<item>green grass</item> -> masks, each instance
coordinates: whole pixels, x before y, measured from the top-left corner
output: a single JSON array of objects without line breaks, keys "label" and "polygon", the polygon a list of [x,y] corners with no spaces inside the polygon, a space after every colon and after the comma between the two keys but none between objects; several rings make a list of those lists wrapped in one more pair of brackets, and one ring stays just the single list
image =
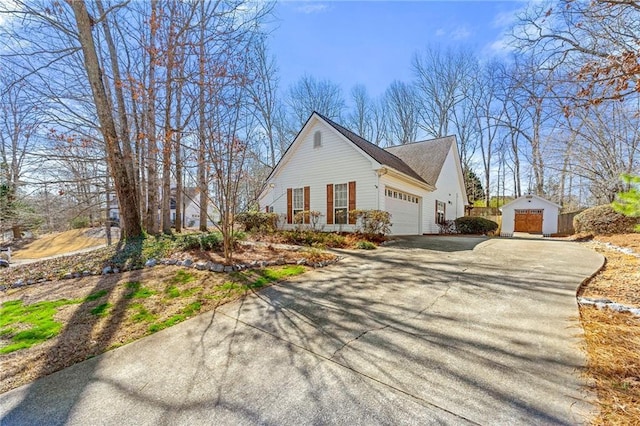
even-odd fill
[{"label": "green grass", "polygon": [[152,314],[141,304],[133,304],[128,308],[138,311],[132,315],[131,320],[136,323],[141,322],[153,322],[156,318],[156,316]]},{"label": "green grass", "polygon": [[112,306],[112,304],[110,303],[102,303],[94,308],[90,311],[93,315],[101,317],[108,315],[109,311],[109,310]]},{"label": "green grass", "polygon": [[[0,335],[6,336],[13,335],[10,339],[11,343],[8,345],[0,348],[0,354],[4,354],[31,347],[54,337],[59,334],[62,328],[62,324],[53,319],[59,307],[67,305],[82,303],[82,300],[73,300],[61,299],[63,300],[39,302],[29,305],[24,306],[22,300],[11,301],[3,303],[0,308]],[[18,324],[29,325],[29,329],[21,331],[16,327]]]},{"label": "green grass", "polygon": [[278,269],[273,269],[267,268],[255,272],[261,276],[246,285],[248,287],[253,289],[262,287],[270,283],[276,282],[281,280],[287,277],[299,275],[305,271],[304,267],[299,265],[293,266],[288,266]]},{"label": "green grass", "polygon": [[165,294],[170,298],[175,298],[180,297],[181,293],[179,289],[174,285],[171,285],[165,288]]},{"label": "green grass", "polygon": [[125,295],[126,298],[131,299],[141,299],[150,297],[158,292],[149,288],[143,287],[140,282],[135,281],[126,283],[126,288],[130,289],[131,291]]},{"label": "green grass", "polygon": [[84,299],[84,301],[88,302],[97,300],[104,296],[108,293],[107,290],[101,290],[99,291],[91,294]]},{"label": "green grass", "polygon": [[175,276],[168,281],[172,284],[186,284],[191,282],[195,280],[196,278],[192,273],[184,270],[180,270],[178,271],[177,271]]},{"label": "green grass", "polygon": [[181,322],[200,311],[201,307],[201,302],[195,302],[188,305],[178,314],[174,315],[170,317],[166,320],[161,322],[150,325],[148,330],[150,333],[154,333],[164,329],[172,326]]}]

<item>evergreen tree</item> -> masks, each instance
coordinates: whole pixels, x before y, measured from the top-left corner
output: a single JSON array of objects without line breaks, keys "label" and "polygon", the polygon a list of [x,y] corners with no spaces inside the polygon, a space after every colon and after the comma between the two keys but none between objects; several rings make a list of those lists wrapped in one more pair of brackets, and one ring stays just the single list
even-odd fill
[{"label": "evergreen tree", "polygon": [[484,191],[482,183],[479,178],[472,169],[466,168],[464,171],[464,178],[467,196],[470,205],[473,205],[475,201],[484,197]]}]

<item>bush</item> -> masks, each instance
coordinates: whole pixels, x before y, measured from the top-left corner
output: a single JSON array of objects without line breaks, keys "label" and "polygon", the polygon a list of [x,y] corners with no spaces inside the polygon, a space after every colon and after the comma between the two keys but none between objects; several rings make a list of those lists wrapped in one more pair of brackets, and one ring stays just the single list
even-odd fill
[{"label": "bush", "polygon": [[349,212],[350,217],[356,219],[356,223],[360,224],[361,229],[364,234],[373,235],[385,235],[389,233],[392,225],[391,220],[391,215],[389,212],[378,210],[353,210]]},{"label": "bush", "polygon": [[466,216],[455,219],[455,227],[457,231],[462,234],[485,234],[496,231],[498,229],[498,225],[496,222],[480,217],[472,217]]},{"label": "bush", "polygon": [[440,223],[438,223],[439,231],[440,234],[454,234],[457,232],[456,228],[456,224],[454,220],[445,220],[444,222]]},{"label": "bush", "polygon": [[640,222],[638,218],[629,217],[615,211],[611,205],[602,205],[587,209],[574,217],[573,222],[575,233],[611,234],[620,233],[627,233],[634,232],[634,226]]},{"label": "bush", "polygon": [[371,242],[367,241],[360,241],[356,244],[356,248],[359,249],[368,250],[372,250],[377,248],[375,244]]},{"label": "bush", "polygon": [[89,218],[87,217],[76,217],[71,220],[70,225],[72,229],[76,229],[87,228],[89,225]]},{"label": "bush", "polygon": [[214,232],[213,233],[191,234],[187,234],[177,237],[176,242],[176,247],[181,250],[186,250],[199,249],[207,251],[208,250],[214,250],[220,248],[222,241],[222,237],[220,233]]},{"label": "bush", "polygon": [[283,231],[281,234],[285,243],[317,247],[331,247],[336,248],[345,247],[346,243],[345,237],[339,234],[331,233],[319,232],[308,230],[303,230],[299,231]]},{"label": "bush", "polygon": [[278,219],[278,215],[275,213],[269,213],[253,211],[241,213],[235,216],[235,221],[243,225],[245,232],[257,232],[272,233],[277,229]]}]

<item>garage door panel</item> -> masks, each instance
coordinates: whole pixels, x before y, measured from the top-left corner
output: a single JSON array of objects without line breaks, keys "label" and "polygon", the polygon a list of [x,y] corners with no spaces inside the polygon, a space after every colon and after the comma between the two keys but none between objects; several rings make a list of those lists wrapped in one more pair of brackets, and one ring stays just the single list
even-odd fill
[{"label": "garage door panel", "polygon": [[391,221],[392,225],[391,229],[391,233],[397,235],[415,235],[420,233],[420,226],[419,203],[402,199],[387,196],[385,202],[385,208],[391,215]]},{"label": "garage door panel", "polygon": [[538,233],[542,233],[543,210],[536,209],[534,210],[515,210],[514,225],[514,232]]}]

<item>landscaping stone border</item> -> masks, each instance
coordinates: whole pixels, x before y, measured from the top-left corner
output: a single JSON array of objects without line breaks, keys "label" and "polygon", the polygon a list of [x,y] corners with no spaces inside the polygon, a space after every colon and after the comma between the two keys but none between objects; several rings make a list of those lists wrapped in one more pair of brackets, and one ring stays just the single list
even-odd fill
[{"label": "landscaping stone border", "polygon": [[594,306],[599,309],[610,309],[614,311],[621,312],[628,312],[636,316],[640,316],[640,308],[629,306],[614,302],[608,299],[601,298],[599,299],[595,299],[583,297],[578,298],[578,303],[582,306]]},{"label": "landscaping stone border", "polygon": [[[239,263],[231,265],[226,265],[209,261],[205,262],[195,262],[191,259],[178,260],[173,258],[158,259],[148,259],[145,263],[144,267],[151,268],[158,265],[179,266],[217,273],[223,273],[235,272],[253,269],[258,269],[271,266],[294,265],[302,265],[317,268],[322,268],[337,262],[343,258],[337,255],[334,259],[320,262],[311,262],[305,258],[288,260],[283,258],[279,258],[275,260],[270,260],[254,261],[247,263]],[[126,271],[127,269],[114,268],[110,266],[105,266],[100,273],[86,270],[66,273],[58,280],[62,280],[92,276],[114,274]],[[0,285],[0,291],[5,291],[31,285],[38,284],[54,280],[42,278],[37,280],[26,280],[20,279],[15,282],[8,285]]]}]

